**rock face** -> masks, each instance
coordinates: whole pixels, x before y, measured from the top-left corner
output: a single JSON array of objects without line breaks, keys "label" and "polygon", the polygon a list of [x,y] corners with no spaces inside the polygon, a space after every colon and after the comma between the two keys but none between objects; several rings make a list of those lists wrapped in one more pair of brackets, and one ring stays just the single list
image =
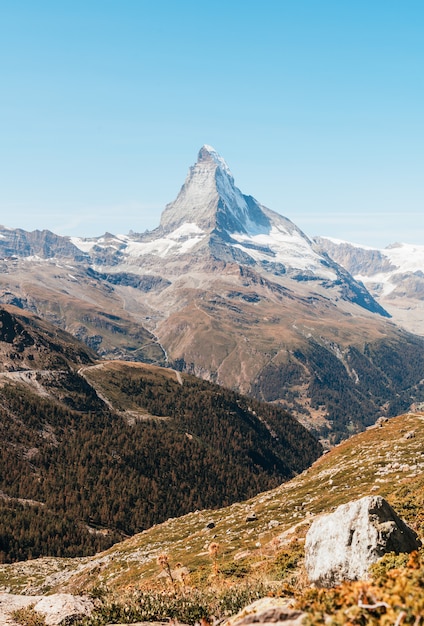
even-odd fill
[{"label": "rock face", "polygon": [[52,258],[56,256],[60,256],[69,260],[80,262],[87,260],[87,255],[72,243],[68,237],[59,236],[48,230],[27,232],[21,229],[10,229],[0,225],[0,258],[11,257],[23,257],[36,256],[43,259]]},{"label": "rock face", "polygon": [[45,621],[48,626],[54,626],[63,622],[63,620],[68,620],[79,618],[90,615],[94,608],[93,602],[89,599],[69,594],[52,594],[54,595],[44,597],[35,604],[34,610],[45,616]]},{"label": "rock face", "polygon": [[338,584],[345,580],[358,580],[366,577],[369,566],[375,562],[387,552],[410,552],[419,548],[421,543],[415,532],[402,521],[386,501],[380,496],[368,496],[356,501],[338,507],[335,512],[317,519],[312,525],[306,537],[305,550],[305,564],[310,582],[319,586],[330,587]]}]

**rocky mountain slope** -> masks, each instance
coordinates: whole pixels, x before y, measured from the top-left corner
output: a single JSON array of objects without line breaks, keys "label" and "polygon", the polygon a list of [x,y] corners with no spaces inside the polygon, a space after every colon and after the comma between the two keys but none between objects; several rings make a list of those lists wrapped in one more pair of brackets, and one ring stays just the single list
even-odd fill
[{"label": "rocky mountain slope", "polygon": [[[131,610],[149,608],[154,612],[155,593],[162,588],[172,598],[180,587],[188,605],[195,600],[201,605],[202,596],[196,596],[192,588],[211,589],[216,596],[231,592],[234,605],[246,592],[245,581],[249,581],[251,592],[294,597],[299,606],[315,615],[318,624],[318,615],[340,610],[340,620],[336,624],[346,623],[347,609],[363,620],[351,623],[384,624],[393,615],[402,614],[416,616],[422,597],[422,567],[417,554],[414,558],[390,556],[374,572],[374,583],[351,583],[326,594],[310,589],[302,569],[304,540],[306,532],[314,520],[338,506],[367,495],[382,495],[420,536],[424,537],[424,459],[422,455],[424,436],[424,413],[417,412],[382,421],[378,425],[344,442],[316,461],[313,466],[283,485],[223,509],[198,511],[165,522],[129,539],[94,557],[70,560],[42,559],[0,567],[0,583],[14,593],[36,594],[58,592],[85,593],[90,590],[103,597],[103,622],[98,615],[98,624],[111,623],[110,616],[131,616]],[[143,595],[144,589],[152,595]]]},{"label": "rocky mountain slope", "polygon": [[90,553],[169,517],[200,508],[221,506],[274,486],[300,472],[322,453],[322,448],[309,432],[280,408],[263,404],[189,375],[148,365],[118,361],[95,363],[91,351],[68,334],[12,307],[0,310],[0,349],[3,365],[0,375],[0,553],[2,562],[45,555],[73,556]]},{"label": "rocky mountain slope", "polygon": [[[102,280],[87,264],[87,259],[65,238],[55,236],[47,231],[40,233],[36,231],[26,236],[37,234],[36,240],[45,238],[52,247],[38,246],[35,255],[25,247],[17,246],[14,255],[0,257],[0,302],[13,305],[33,313],[67,331],[96,351],[97,355],[143,361],[163,365],[166,361],[166,356],[156,337],[135,318],[126,312],[124,300],[115,291],[112,285],[115,278]],[[12,234],[16,232],[4,228],[0,232],[0,254],[7,255],[16,239]],[[143,289],[150,289],[138,281],[134,290],[141,296]],[[145,307],[140,303],[140,311],[145,314]]]},{"label": "rocky mountain slope", "polygon": [[238,189],[225,161],[209,146],[203,146],[176,200],[165,207],[159,227],[151,232],[121,236],[109,234],[93,239],[59,238],[45,232],[28,234],[2,229],[0,233],[3,272],[0,276],[0,301],[12,303],[33,311],[72,333],[104,356],[168,365],[269,402],[279,403],[324,438],[336,441],[373,423],[381,415],[394,415],[408,409],[413,403],[424,401],[424,340],[403,331],[390,320],[386,311],[364,287],[288,219],[268,209]]},{"label": "rocky mountain slope", "polygon": [[392,319],[407,330],[420,335],[424,335],[424,246],[398,243],[393,244],[383,249],[375,249],[343,241],[321,237],[315,239],[320,249],[324,251],[358,280],[363,283],[376,300],[390,313]]},{"label": "rocky mountain slope", "polygon": [[69,371],[81,365],[93,364],[96,358],[96,354],[69,334],[45,322],[29,313],[24,313],[18,308],[11,306],[1,306],[0,311],[0,372],[10,374],[3,374],[3,378],[18,379],[20,372],[30,370],[47,370],[51,369]]}]

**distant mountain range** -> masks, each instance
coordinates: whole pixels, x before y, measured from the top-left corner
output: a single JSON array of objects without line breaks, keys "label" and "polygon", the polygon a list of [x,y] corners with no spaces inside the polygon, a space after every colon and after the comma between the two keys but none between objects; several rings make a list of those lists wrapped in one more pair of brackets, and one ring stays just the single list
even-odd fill
[{"label": "distant mountain range", "polygon": [[339,263],[325,241],[313,241],[291,222],[237,189],[226,162],[209,146],[203,146],[175,201],[166,206],[158,229],[140,234],[112,235],[89,239],[60,237],[47,231],[28,233],[21,230],[0,229],[0,301],[30,310],[73,334],[102,356],[166,365],[270,402],[279,403],[316,432],[334,442],[373,423],[379,415],[395,415],[424,400],[424,338],[409,333],[394,323],[394,308],[381,299],[377,288],[368,291],[362,272],[350,271],[342,258]]},{"label": "distant mountain range", "polygon": [[395,243],[383,249],[376,249],[334,239],[320,237],[315,239],[320,248],[364,285],[374,297],[390,314],[394,321],[409,331],[424,336],[424,245],[416,245]]}]

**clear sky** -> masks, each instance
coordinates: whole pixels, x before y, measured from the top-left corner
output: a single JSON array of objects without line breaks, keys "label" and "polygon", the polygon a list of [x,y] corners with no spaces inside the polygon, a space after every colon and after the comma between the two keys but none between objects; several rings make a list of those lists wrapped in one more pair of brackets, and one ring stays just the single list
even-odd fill
[{"label": "clear sky", "polygon": [[0,224],[29,230],[47,228],[61,234],[99,235],[107,231],[122,233],[155,228],[165,204],[175,198],[202,144],[210,144],[227,160],[239,189],[292,220],[309,235],[325,235],[381,247],[398,240],[424,245],[424,1],[413,0],[177,0],[1,0],[0,5]]}]

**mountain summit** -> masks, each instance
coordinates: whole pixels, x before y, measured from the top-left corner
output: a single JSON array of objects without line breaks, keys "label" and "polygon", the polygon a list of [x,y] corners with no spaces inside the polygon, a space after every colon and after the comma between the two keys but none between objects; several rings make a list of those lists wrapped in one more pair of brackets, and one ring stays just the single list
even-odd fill
[{"label": "mountain summit", "polygon": [[249,196],[244,196],[240,190],[235,186],[232,174],[225,160],[210,146],[205,145],[199,150],[197,163],[190,168],[186,180],[175,201],[167,205],[161,217],[161,225],[165,232],[169,232],[188,222],[196,224],[202,231],[210,232],[214,230],[250,234],[267,233],[270,229],[270,222],[257,202]]},{"label": "mountain summit", "polygon": [[[88,239],[73,238],[72,243],[83,252],[88,253],[96,266],[106,266],[115,273],[124,262],[125,270],[137,274],[151,274],[169,277],[187,273],[188,266],[191,273],[213,267],[221,271],[223,266],[248,267],[269,279],[284,276],[289,280],[321,282],[327,291],[331,286],[337,289],[338,297],[352,301],[371,311],[387,316],[386,312],[370,295],[367,290],[340,266],[319,250],[318,246],[290,220],[260,204],[253,196],[243,194],[235,185],[233,176],[225,160],[210,145],[204,145],[199,151],[196,163],[190,167],[185,181],[175,200],[167,205],[162,214],[159,227],[150,232]],[[204,285],[207,277],[203,272]]]},{"label": "mountain summit", "polygon": [[235,184],[231,171],[225,160],[211,146],[205,145],[199,151],[197,161],[189,170],[184,184],[175,200],[167,205],[161,217],[160,227],[140,239],[136,254],[159,256],[170,260],[188,253],[204,259],[208,257],[227,263],[235,262],[254,267],[262,272],[280,275],[286,274],[308,276],[316,280],[335,281],[340,279],[338,267],[325,256],[315,250],[315,244],[290,220],[260,204],[253,196],[243,194]]}]

